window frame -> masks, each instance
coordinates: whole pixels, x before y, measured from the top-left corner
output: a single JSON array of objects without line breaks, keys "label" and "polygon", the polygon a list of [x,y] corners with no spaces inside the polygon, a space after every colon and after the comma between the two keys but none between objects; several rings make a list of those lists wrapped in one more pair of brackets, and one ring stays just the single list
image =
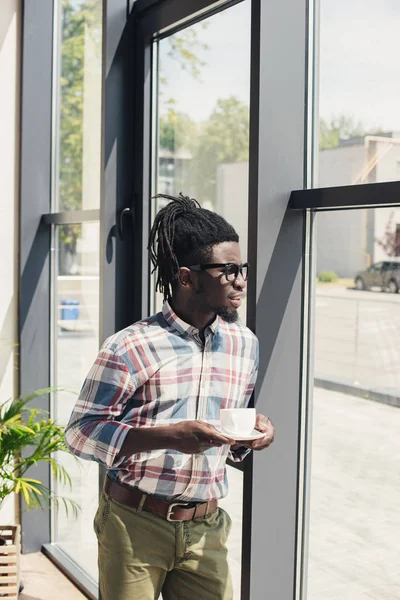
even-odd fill
[{"label": "window frame", "polygon": [[[261,369],[256,391],[258,412],[276,411],[278,421],[285,421],[277,444],[279,461],[272,462],[275,451],[250,456],[241,467],[244,471],[242,570],[242,600],[259,597],[265,595],[265,569],[271,597],[296,598],[300,588],[298,563],[301,552],[303,530],[299,513],[303,499],[300,487],[299,449],[301,433],[301,399],[308,381],[302,366],[306,351],[302,342],[307,313],[305,253],[305,234],[308,215],[286,209],[290,190],[305,186],[307,145],[305,141],[305,109],[308,42],[307,32],[309,16],[307,0],[289,0],[279,3],[263,3],[259,0],[252,0],[249,208],[249,258],[254,276],[249,282],[248,326],[255,330],[261,341]],[[237,2],[215,3],[203,0],[172,0],[162,3],[151,0],[139,0],[133,6],[135,50],[135,60],[132,68],[136,84],[135,121],[135,195],[142,208],[143,239],[142,310],[148,305],[149,266],[145,250],[149,226],[149,200],[151,185],[149,162],[151,149],[152,47],[153,39],[175,31],[182,26],[182,19],[190,17],[190,24],[203,17],[197,11],[227,9]],[[274,371],[287,381],[283,392],[292,398],[291,416],[285,420],[278,401],[279,387],[271,376]],[[272,302],[267,289],[276,280],[277,268],[287,281]],[[283,533],[279,531],[281,522],[285,523],[283,536],[278,549],[265,541]],[[289,153],[288,164],[282,165],[275,150],[278,146]],[[279,30],[285,30],[289,48],[283,53]],[[283,364],[275,359],[288,344],[290,349]],[[265,519],[265,512],[272,514],[280,512],[280,519],[273,523]],[[281,147],[286,134],[293,140],[290,149]],[[293,250],[290,257],[284,249],[289,243]],[[271,240],[265,249],[263,244],[266,236]],[[265,478],[266,469],[271,472],[268,483]],[[263,305],[269,306],[269,313],[264,315]],[[271,212],[276,216],[274,224],[270,218]]]}]

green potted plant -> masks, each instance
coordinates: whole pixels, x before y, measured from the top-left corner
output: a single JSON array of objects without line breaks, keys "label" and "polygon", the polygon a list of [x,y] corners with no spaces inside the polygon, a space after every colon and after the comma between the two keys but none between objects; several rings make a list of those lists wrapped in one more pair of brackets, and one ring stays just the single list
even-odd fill
[{"label": "green potted plant", "polygon": [[[71,479],[68,473],[57,457],[58,452],[69,452],[64,440],[64,428],[49,418],[46,412],[36,408],[29,407],[29,403],[35,398],[51,393],[50,388],[36,391],[29,395],[4,402],[0,406],[0,508],[8,496],[13,493],[20,494],[24,499],[27,510],[39,508],[45,504],[53,503],[57,507],[63,504],[68,514],[70,508],[76,516],[79,509],[78,504],[71,499],[58,496],[47,486],[37,479],[30,477],[28,471],[31,467],[44,462],[49,464],[55,481],[60,484],[71,486]],[[7,598],[17,598],[19,588],[19,557],[20,531],[18,525],[0,525],[0,595],[16,593]]]}]

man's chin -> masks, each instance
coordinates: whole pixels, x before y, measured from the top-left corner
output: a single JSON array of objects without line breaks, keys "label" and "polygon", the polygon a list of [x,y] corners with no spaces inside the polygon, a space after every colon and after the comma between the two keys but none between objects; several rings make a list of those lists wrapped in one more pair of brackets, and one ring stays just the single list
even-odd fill
[{"label": "man's chin", "polygon": [[224,307],[222,308],[217,310],[216,313],[219,316],[225,321],[229,323],[234,323],[238,321],[239,317],[237,310],[230,311],[226,308]]}]

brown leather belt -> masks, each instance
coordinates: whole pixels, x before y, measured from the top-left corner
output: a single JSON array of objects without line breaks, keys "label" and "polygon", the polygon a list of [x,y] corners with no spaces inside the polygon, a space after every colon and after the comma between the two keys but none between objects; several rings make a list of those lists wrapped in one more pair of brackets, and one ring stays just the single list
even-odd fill
[{"label": "brown leather belt", "polygon": [[171,502],[166,501],[156,496],[144,493],[137,489],[123,486],[106,477],[104,491],[116,501],[134,508],[155,514],[171,522],[194,520],[202,518],[215,512],[218,507],[218,503],[217,499],[213,499],[208,502],[199,503]]}]

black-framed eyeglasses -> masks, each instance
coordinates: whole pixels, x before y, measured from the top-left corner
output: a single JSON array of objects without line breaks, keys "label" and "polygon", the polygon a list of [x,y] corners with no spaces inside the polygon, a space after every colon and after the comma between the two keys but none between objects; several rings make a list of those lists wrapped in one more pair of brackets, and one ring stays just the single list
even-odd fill
[{"label": "black-framed eyeglasses", "polygon": [[240,264],[234,263],[230,263],[218,263],[198,265],[194,265],[188,266],[189,269],[195,271],[201,271],[216,268],[221,268],[224,274],[227,281],[232,282],[236,281],[240,273],[244,280],[247,282],[248,276],[249,263]]}]

